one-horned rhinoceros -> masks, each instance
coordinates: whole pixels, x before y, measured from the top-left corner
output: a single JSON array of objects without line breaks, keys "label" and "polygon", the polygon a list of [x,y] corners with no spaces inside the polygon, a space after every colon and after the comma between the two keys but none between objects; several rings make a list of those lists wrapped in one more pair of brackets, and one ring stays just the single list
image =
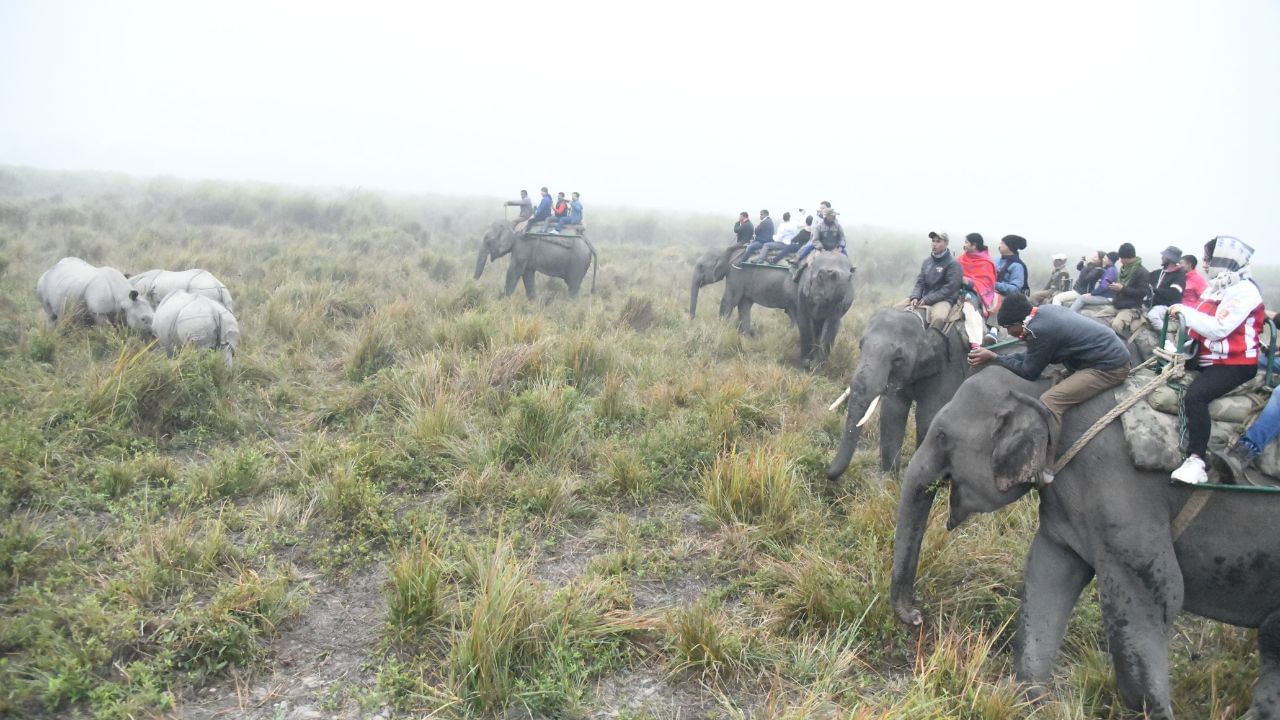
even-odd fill
[{"label": "one-horned rhinoceros", "polygon": [[219,303],[201,295],[196,295],[180,289],[167,294],[156,309],[154,327],[159,346],[171,355],[181,346],[186,345],[215,350],[223,353],[229,368],[239,344],[240,336],[237,320],[230,311]]},{"label": "one-horned rhinoceros", "polygon": [[214,300],[230,311],[234,310],[231,294],[225,285],[215,276],[207,270],[197,268],[180,271],[171,271],[160,269],[154,269],[131,276],[128,281],[146,296],[153,305],[157,305],[170,293],[176,290],[182,290]]},{"label": "one-horned rhinoceros", "polygon": [[74,318],[97,325],[108,324],[122,324],[147,334],[151,332],[154,312],[152,306],[128,281],[119,270],[109,267],[96,267],[78,258],[68,257],[62,259],[38,279],[36,291],[50,322]]}]

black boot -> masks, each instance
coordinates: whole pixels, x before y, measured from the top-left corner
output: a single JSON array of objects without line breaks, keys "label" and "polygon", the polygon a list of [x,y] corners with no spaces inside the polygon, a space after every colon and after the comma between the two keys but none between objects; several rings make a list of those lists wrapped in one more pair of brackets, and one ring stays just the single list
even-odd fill
[{"label": "black boot", "polygon": [[1224,451],[1214,451],[1210,453],[1213,464],[1218,470],[1224,481],[1230,484],[1244,485],[1249,483],[1246,476],[1246,470],[1254,461],[1256,455],[1248,445],[1238,439],[1231,447]]}]

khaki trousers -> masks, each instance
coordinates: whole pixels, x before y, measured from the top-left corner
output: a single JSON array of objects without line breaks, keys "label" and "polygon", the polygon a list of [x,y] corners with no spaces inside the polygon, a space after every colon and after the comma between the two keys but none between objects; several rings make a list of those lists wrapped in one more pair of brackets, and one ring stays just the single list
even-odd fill
[{"label": "khaki trousers", "polygon": [[1116,315],[1112,321],[1112,328],[1122,339],[1127,341],[1132,334],[1142,327],[1145,322],[1144,314],[1141,308],[1127,308],[1117,310]]},{"label": "khaki trousers", "polygon": [[[930,326],[941,331],[945,326],[952,309],[952,303],[945,301],[939,301],[931,305],[924,306],[928,308]],[[894,306],[897,309],[904,310],[909,306],[909,301],[903,301]]]},{"label": "khaki trousers", "polygon": [[1127,366],[1106,370],[1091,368],[1076,371],[1041,395],[1040,400],[1060,422],[1066,409],[1083,402],[1103,391],[1116,386],[1125,381],[1129,373]]}]

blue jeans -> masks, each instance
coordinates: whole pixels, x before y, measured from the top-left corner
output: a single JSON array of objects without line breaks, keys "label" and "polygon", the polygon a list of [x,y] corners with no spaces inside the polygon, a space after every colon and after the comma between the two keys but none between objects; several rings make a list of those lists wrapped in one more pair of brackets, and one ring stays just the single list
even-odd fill
[{"label": "blue jeans", "polygon": [[749,244],[744,252],[738,261],[740,263],[745,262],[757,251],[766,244],[764,241],[756,240]]},{"label": "blue jeans", "polygon": [[779,261],[787,256],[796,253],[805,243],[799,244],[789,244],[773,255],[774,262]]},{"label": "blue jeans", "polygon": [[568,215],[558,218],[555,226],[557,231],[562,229],[567,224],[578,224],[580,221]]},{"label": "blue jeans", "polygon": [[1274,391],[1269,401],[1260,415],[1248,429],[1242,440],[1255,455],[1259,453],[1280,434],[1280,390]]},{"label": "blue jeans", "polygon": [[533,225],[539,221],[542,221],[542,225],[541,232],[546,232],[548,228],[551,218],[550,213],[543,215],[535,214],[525,229],[530,231],[533,229]]}]

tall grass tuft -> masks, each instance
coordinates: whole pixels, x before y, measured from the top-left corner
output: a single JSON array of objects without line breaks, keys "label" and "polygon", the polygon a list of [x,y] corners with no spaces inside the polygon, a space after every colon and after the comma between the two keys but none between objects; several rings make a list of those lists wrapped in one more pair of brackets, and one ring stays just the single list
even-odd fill
[{"label": "tall grass tuft", "polygon": [[443,533],[437,532],[433,534],[418,533],[398,550],[390,568],[390,578],[387,589],[388,609],[388,620],[394,632],[403,639],[427,631],[445,615],[445,599],[443,595],[443,586],[447,569],[441,554],[443,545]]},{"label": "tall grass tuft", "polygon": [[353,382],[358,382],[386,367],[393,365],[397,360],[395,336],[378,314],[371,316],[363,323],[346,361],[346,378]]},{"label": "tall grass tuft", "polygon": [[733,448],[727,449],[718,455],[711,467],[702,473],[703,500],[709,512],[724,523],[760,526],[769,536],[781,539],[794,536],[798,532],[797,519],[802,511],[806,491],[780,452],[762,446],[744,454]]},{"label": "tall grass tuft", "polygon": [[578,442],[578,426],[574,418],[580,396],[574,388],[547,383],[541,383],[516,398],[508,418],[505,457],[509,462],[528,461],[550,465],[560,464],[569,460]]}]

